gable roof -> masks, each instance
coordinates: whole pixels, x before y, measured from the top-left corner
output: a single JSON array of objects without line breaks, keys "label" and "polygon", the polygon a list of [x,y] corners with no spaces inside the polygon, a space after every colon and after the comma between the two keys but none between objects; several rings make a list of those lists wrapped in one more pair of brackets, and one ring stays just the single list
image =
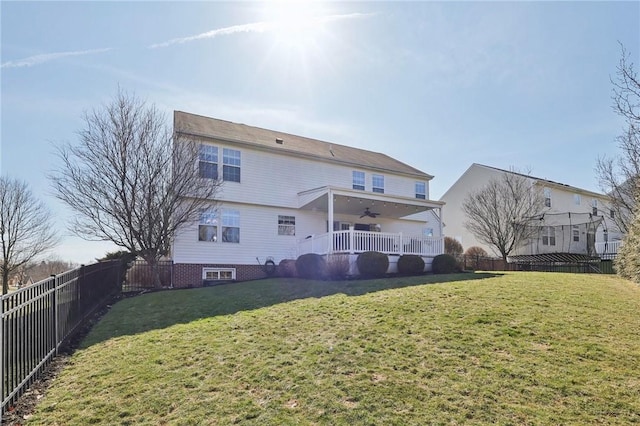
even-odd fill
[{"label": "gable roof", "polygon": [[579,192],[584,194],[606,198],[608,198],[607,195],[576,187],[566,184],[521,173],[502,169],[477,163],[473,163],[470,167],[477,166],[483,167],[506,173],[514,174],[517,175],[532,179],[543,184],[547,184],[551,186],[560,187],[569,191]]},{"label": "gable roof", "polygon": [[384,154],[276,131],[231,122],[179,111],[174,111],[174,128],[176,132],[187,135],[213,139],[244,145],[265,150],[349,165],[356,167],[363,167],[413,176],[420,179],[429,180],[434,177]]}]

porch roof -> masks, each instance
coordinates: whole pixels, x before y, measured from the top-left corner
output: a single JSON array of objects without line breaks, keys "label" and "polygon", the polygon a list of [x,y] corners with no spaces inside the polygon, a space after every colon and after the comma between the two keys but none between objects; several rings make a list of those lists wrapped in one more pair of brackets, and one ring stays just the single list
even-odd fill
[{"label": "porch roof", "polygon": [[378,213],[380,217],[397,219],[430,210],[441,208],[445,203],[440,201],[424,200],[408,197],[397,196],[371,192],[326,186],[298,193],[298,209],[328,212],[329,206],[329,194],[333,195],[333,213],[362,216],[367,207],[371,213]]}]

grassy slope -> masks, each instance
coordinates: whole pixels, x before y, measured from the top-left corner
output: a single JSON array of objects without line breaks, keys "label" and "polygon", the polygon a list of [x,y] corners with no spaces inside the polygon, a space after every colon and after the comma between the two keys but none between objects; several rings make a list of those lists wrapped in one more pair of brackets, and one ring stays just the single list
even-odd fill
[{"label": "grassy slope", "polygon": [[462,275],[445,277],[451,282],[438,283],[436,277],[334,283],[291,280],[267,280],[210,288],[148,294],[119,302],[93,331],[53,385],[29,424],[311,424],[546,424],[627,424],[640,421],[640,287],[611,276],[527,273],[510,273],[503,275]]}]

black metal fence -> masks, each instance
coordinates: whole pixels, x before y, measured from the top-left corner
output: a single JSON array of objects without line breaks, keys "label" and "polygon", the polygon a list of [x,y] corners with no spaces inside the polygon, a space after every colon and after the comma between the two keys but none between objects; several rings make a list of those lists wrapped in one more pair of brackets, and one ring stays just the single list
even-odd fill
[{"label": "black metal fence", "polygon": [[[173,261],[158,261],[155,272],[150,264],[143,260],[134,260],[129,266],[126,275],[122,290],[123,293],[136,292],[147,290],[156,290],[160,288],[168,288],[172,287],[173,275]],[[160,283],[155,283],[157,278]]]},{"label": "black metal fence", "polygon": [[616,274],[613,260],[601,259],[596,261],[586,262],[548,262],[540,261],[536,262],[508,263],[499,258],[480,256],[475,256],[463,255],[461,261],[462,267],[466,270],[501,271],[528,271],[551,272],[588,273]]},{"label": "black metal fence", "polygon": [[122,266],[120,260],[114,260],[81,267],[44,280],[0,297],[0,342],[2,346],[0,353],[0,395],[2,399],[0,414],[4,412],[39,376],[63,346],[95,312],[121,291]]}]

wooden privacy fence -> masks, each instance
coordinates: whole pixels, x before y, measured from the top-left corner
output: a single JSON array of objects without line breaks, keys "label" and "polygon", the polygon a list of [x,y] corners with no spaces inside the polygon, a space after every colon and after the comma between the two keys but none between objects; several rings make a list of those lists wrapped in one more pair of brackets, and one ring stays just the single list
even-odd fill
[{"label": "wooden privacy fence", "polygon": [[94,313],[121,291],[122,267],[121,261],[115,260],[81,267],[41,281],[1,297],[0,302],[0,315],[1,319],[0,334],[0,395],[2,399],[0,414],[4,412],[39,376],[57,354],[60,349],[86,322]]}]

